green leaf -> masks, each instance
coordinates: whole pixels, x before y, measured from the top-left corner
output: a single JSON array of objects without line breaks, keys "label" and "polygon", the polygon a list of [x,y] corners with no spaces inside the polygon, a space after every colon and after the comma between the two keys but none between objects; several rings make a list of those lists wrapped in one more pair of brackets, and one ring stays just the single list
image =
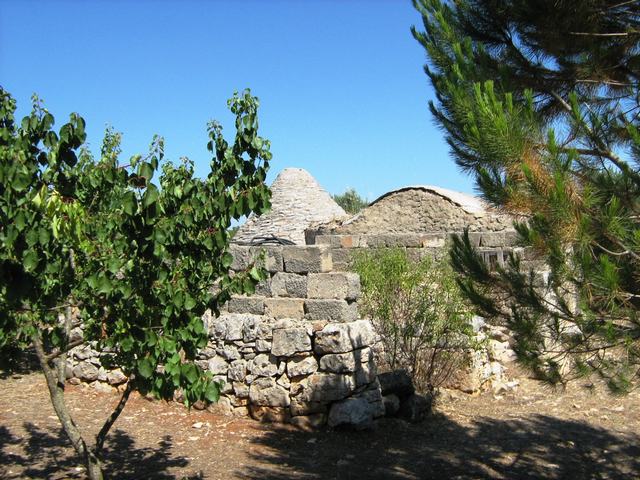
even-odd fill
[{"label": "green leaf", "polygon": [[30,272],[34,271],[37,267],[39,263],[39,259],[38,255],[35,251],[31,250],[23,257],[23,264],[26,272]]},{"label": "green leaf", "polygon": [[222,255],[221,260],[222,266],[225,268],[229,268],[233,262],[233,257],[231,253],[227,252],[226,252]]},{"label": "green leaf", "polygon": [[123,211],[128,215],[131,216],[135,213],[137,205],[137,201],[134,192],[129,191],[124,194],[122,202]]},{"label": "green leaf", "polygon": [[196,304],[195,298],[194,300],[189,294],[185,294],[184,307],[184,309],[188,311],[192,309]]},{"label": "green leaf", "polygon": [[144,378],[150,378],[153,373],[153,367],[148,357],[145,357],[138,360],[138,373]]},{"label": "green leaf", "polygon": [[142,199],[142,203],[145,208],[155,203],[159,196],[159,192],[156,186],[152,184],[150,184],[144,194]]},{"label": "green leaf", "polygon": [[218,402],[220,395],[220,387],[221,385],[214,381],[210,381],[207,386],[205,393],[205,399],[210,402]]},{"label": "green leaf", "polygon": [[197,369],[195,365],[190,363],[187,363],[182,365],[181,369],[182,371],[182,375],[186,378],[189,383],[194,383],[198,378],[198,374]]},{"label": "green leaf", "polygon": [[134,342],[133,338],[130,336],[128,336],[123,338],[120,342],[120,347],[123,352],[128,352],[132,350]]}]

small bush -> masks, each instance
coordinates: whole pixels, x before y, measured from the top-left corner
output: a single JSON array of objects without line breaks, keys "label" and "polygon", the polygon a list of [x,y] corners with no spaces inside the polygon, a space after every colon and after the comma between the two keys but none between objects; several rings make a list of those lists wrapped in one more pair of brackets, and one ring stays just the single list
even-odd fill
[{"label": "small bush", "polygon": [[384,346],[386,366],[393,370],[401,368],[408,370],[413,379],[416,388],[420,391],[432,390],[446,382],[465,361],[468,350],[474,346],[472,339],[471,314],[464,302],[449,264],[442,260],[437,260],[427,257],[418,262],[410,261],[404,248],[365,250],[354,257],[354,269],[361,277],[363,295],[360,304],[360,315],[371,318]]}]

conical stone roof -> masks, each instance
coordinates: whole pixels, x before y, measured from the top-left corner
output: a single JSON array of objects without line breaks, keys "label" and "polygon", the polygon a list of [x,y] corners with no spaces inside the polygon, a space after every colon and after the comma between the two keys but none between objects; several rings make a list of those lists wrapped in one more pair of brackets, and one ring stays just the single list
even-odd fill
[{"label": "conical stone roof", "polygon": [[305,244],[304,231],[313,223],[325,223],[348,215],[345,212],[306,170],[299,168],[287,168],[281,171],[271,186],[272,196],[272,207],[270,211],[260,216],[253,215],[239,228],[234,237],[233,242],[251,242],[255,237],[272,236],[285,239],[301,245]]}]

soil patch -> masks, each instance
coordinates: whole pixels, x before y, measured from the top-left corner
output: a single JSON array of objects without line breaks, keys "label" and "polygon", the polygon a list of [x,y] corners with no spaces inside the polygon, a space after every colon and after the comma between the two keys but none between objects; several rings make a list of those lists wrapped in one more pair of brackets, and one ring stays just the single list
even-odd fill
[{"label": "soil patch", "polygon": [[[524,380],[515,392],[502,396],[447,393],[441,395],[433,415],[425,422],[413,425],[394,419],[381,420],[374,431],[358,432],[324,430],[305,432],[288,427],[263,424],[247,419],[219,416],[206,411],[187,410],[179,404],[153,401],[134,395],[109,435],[105,460],[109,478],[126,479],[323,479],[464,479],[487,478],[510,479],[589,479],[640,478],[640,393],[636,392],[624,397],[611,397],[604,389],[573,385],[565,391],[553,391],[532,380]],[[51,407],[44,382],[37,373],[8,375],[0,380],[0,479],[34,478],[61,479],[85,477]],[[80,426],[86,431],[96,432],[118,400],[118,395],[99,392],[87,386],[68,386],[68,403]]]}]

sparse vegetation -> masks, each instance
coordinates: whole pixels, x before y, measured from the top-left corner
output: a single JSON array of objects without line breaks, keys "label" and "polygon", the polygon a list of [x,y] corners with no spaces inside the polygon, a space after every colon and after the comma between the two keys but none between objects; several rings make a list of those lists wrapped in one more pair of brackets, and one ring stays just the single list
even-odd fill
[{"label": "sparse vegetation", "polygon": [[456,283],[452,268],[444,261],[426,257],[416,262],[409,260],[406,250],[399,248],[366,250],[354,257],[354,269],[361,277],[363,295],[359,305],[363,316],[371,318],[384,346],[386,359],[389,369],[407,369],[419,391],[427,391],[439,386],[464,364],[467,350],[473,346],[470,312]]}]

